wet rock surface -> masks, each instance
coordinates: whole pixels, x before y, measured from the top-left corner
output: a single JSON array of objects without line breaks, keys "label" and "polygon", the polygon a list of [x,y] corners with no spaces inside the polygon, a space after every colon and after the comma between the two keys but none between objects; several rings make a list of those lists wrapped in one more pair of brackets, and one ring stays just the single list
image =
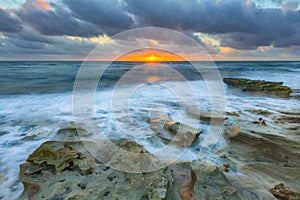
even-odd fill
[{"label": "wet rock surface", "polygon": [[[24,191],[21,199],[50,199],[54,200],[61,199],[149,199],[153,200],[164,199],[205,199],[209,198],[224,199],[240,199],[236,189],[229,182],[221,169],[216,165],[201,163],[197,161],[189,162],[178,162],[154,172],[146,173],[126,173],[97,162],[86,152],[85,147],[79,142],[66,142],[52,141],[43,143],[39,148],[28,157],[27,162],[21,165],[20,176],[24,186]],[[120,140],[121,145],[130,151],[137,152],[144,152],[143,147],[129,140]],[[215,190],[212,194],[211,190]]]},{"label": "wet rock surface", "polygon": [[[299,160],[300,154],[300,147],[299,132],[297,120],[299,116],[299,112],[288,112],[277,110],[270,111],[262,110],[248,110],[249,115],[240,111],[239,115],[231,115],[229,120],[225,126],[224,135],[228,144],[218,153],[225,163],[229,163],[231,167],[229,171],[237,172],[240,174],[231,173],[227,173],[226,176],[243,197],[247,199],[285,199],[270,191],[277,183],[282,183],[292,191],[299,191],[300,187],[300,164]],[[231,137],[236,126],[240,127],[234,137]],[[257,123],[253,123],[253,115],[258,117]],[[267,122],[261,123],[260,117]],[[284,198],[289,199],[298,199],[296,198]]]},{"label": "wet rock surface", "polygon": [[[225,199],[297,199],[300,188],[300,155],[299,120],[300,112],[296,111],[266,110],[249,109],[244,111],[225,113],[229,118],[225,120],[224,133],[226,145],[211,153],[219,157],[209,164],[204,161],[175,161],[171,164],[160,168],[154,172],[149,170],[158,165],[158,159],[139,144],[127,138],[100,142],[88,140],[83,143],[75,140],[69,141],[49,141],[44,143],[29,156],[26,163],[22,164],[20,168],[20,177],[24,185],[24,191],[21,199],[134,199],[168,199],[172,200]],[[175,138],[182,126],[182,134],[189,137],[186,141],[192,142],[199,137],[201,130],[179,123],[174,122],[169,118],[162,120],[151,120],[149,125],[158,127],[158,137],[166,140],[167,144]],[[126,172],[126,169],[130,171],[139,171],[143,173],[134,173]],[[94,149],[93,155],[85,148]],[[186,138],[182,137],[178,142],[184,142]],[[180,148],[186,148],[181,144],[175,144]],[[168,132],[168,137],[164,136],[163,131]],[[118,152],[113,146],[119,147]],[[68,134],[64,134],[66,138],[69,138]],[[266,123],[261,123],[262,118]],[[148,155],[145,160],[144,155]]]},{"label": "wet rock surface", "polygon": [[286,187],[285,187],[283,183],[281,183],[276,185],[270,190],[272,194],[276,197],[280,198],[284,200],[296,200],[300,199],[300,193],[298,192],[293,191]]},{"label": "wet rock surface", "polygon": [[218,125],[222,125],[227,118],[228,120],[228,117],[224,114],[226,113],[218,112],[214,112],[206,110],[199,110],[198,108],[188,107],[185,110],[185,111],[188,115],[193,117],[194,118],[198,119],[208,124]]},{"label": "wet rock surface", "polygon": [[85,136],[85,137],[91,134],[85,129],[78,124],[77,125],[73,122],[69,122],[71,123],[66,124],[59,129],[56,134],[56,139],[62,141],[75,141],[80,139],[80,137]]},{"label": "wet rock surface", "polygon": [[200,129],[196,129],[194,128],[179,122],[174,122],[176,123],[166,123],[164,127],[172,134],[176,137],[172,138],[172,143],[177,144],[181,146],[189,146],[196,142],[199,138],[199,136],[202,132],[202,130]]},{"label": "wet rock surface", "polygon": [[[21,199],[113,199],[165,199],[168,186],[170,184],[171,174],[167,169],[162,169],[152,173],[128,173],[112,169],[112,168],[103,164],[99,163],[90,156],[81,142],[66,142],[52,141],[43,143],[38,149],[29,156],[26,163],[21,165],[20,175],[25,188]],[[139,145],[132,145],[133,141],[120,141],[127,150],[135,152],[140,152],[145,150]]]},{"label": "wet rock surface", "polygon": [[239,88],[243,90],[243,91],[256,92],[260,92],[273,95],[284,97],[290,97],[290,95],[292,91],[289,87],[285,86],[283,86],[283,82],[273,82],[261,80],[254,80],[242,78],[224,78],[223,81],[227,84],[231,86]]},{"label": "wet rock surface", "polygon": [[195,182],[194,184],[194,188],[193,199],[224,199],[236,200],[241,199],[238,194],[237,191],[231,184],[226,177],[222,171],[218,166],[206,164],[196,163],[192,163],[192,174],[194,177]]},{"label": "wet rock surface", "polygon": [[175,122],[168,116],[166,116],[166,117],[149,120],[148,121],[152,130],[157,133],[160,138],[164,144],[174,145],[184,147],[188,147],[192,145],[199,140],[199,136],[203,131],[203,130],[192,127],[181,122]]}]

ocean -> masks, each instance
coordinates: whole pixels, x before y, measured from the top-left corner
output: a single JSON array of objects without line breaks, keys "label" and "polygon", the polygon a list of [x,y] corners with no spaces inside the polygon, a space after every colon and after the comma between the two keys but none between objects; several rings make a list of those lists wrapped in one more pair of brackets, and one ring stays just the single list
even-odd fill
[{"label": "ocean", "polygon": [[[25,162],[26,158],[42,143],[49,140],[59,140],[58,130],[75,120],[73,111],[73,89],[77,73],[82,63],[78,62],[0,62],[0,199],[18,199],[22,192],[23,187],[19,177],[19,165]],[[203,138],[209,125],[193,118],[184,112],[184,108],[192,103],[189,94],[185,94],[186,83],[191,87],[200,108],[208,111],[212,108],[211,93],[208,82],[221,81],[213,79],[207,80],[193,68],[191,64],[183,62],[157,63],[153,63],[138,67],[142,63],[126,62],[117,62],[109,65],[94,89],[95,99],[94,111],[98,126],[108,139],[129,138],[141,144],[149,151],[155,154],[156,150],[165,146],[149,127],[147,120],[150,114],[162,113],[172,117],[173,121],[184,121],[192,126],[197,126],[204,130]],[[224,85],[226,104],[224,108],[226,112],[244,112],[245,121],[247,116],[254,120],[257,116],[247,112],[251,110],[271,110],[272,112],[291,111],[291,110],[300,112],[300,62],[268,62],[264,61],[256,62],[215,62],[222,78],[245,78],[281,82],[293,90],[291,98],[273,97],[248,93]],[[191,160],[198,159],[198,152],[201,145],[201,139],[198,144],[189,147],[179,159],[184,160]],[[122,104],[121,98],[129,92],[131,97],[125,100],[128,104]],[[87,64],[93,67],[104,63],[91,62]],[[207,158],[213,162],[219,162],[213,155]],[[216,147],[226,145],[221,138]],[[84,81],[88,82],[97,79],[86,77]],[[97,134],[93,133],[89,137],[97,140]],[[179,92],[183,99],[178,98],[175,92]],[[163,69],[166,65],[170,67],[169,71]],[[138,85],[133,91],[128,89]],[[205,68],[206,64],[197,63]],[[136,70],[133,74],[127,72]],[[112,103],[113,98],[117,103]],[[113,113],[118,113],[117,117]]]}]

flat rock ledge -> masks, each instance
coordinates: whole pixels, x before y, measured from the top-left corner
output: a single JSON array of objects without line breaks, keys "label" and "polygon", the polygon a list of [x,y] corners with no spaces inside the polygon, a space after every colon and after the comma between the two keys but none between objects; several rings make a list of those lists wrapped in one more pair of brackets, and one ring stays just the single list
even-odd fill
[{"label": "flat rock ledge", "polygon": [[261,80],[254,80],[242,78],[224,78],[223,81],[228,85],[238,88],[242,89],[244,91],[255,92],[259,92],[272,95],[283,97],[290,97],[290,95],[292,91],[288,86],[283,86],[283,82],[273,82]]}]

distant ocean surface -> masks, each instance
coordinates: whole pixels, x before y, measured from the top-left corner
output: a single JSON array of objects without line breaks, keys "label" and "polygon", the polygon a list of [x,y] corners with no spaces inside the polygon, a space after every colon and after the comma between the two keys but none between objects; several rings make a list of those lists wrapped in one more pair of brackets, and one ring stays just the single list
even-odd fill
[{"label": "distant ocean surface", "polygon": [[[0,95],[34,94],[41,94],[65,92],[72,91],[77,72],[81,65],[81,62],[0,62]],[[223,77],[239,77],[255,79],[263,79],[271,81],[281,81],[285,84],[293,89],[299,89],[300,62],[215,62]],[[111,64],[104,76],[102,82],[103,86],[107,87],[115,80],[121,77],[124,72],[129,71],[132,67],[139,63],[121,62]],[[185,75],[188,80],[193,80],[199,78],[199,75],[195,75],[195,71],[189,63],[181,62],[175,62],[173,63],[165,63],[167,64],[179,72]]]},{"label": "distant ocean surface", "polygon": [[[0,62],[0,199],[18,199],[23,189],[22,184],[18,178],[19,166],[41,144],[45,141],[59,139],[56,133],[61,128],[74,120],[72,106],[72,92],[76,75],[82,62]],[[230,89],[225,85],[226,97],[226,111],[234,112],[253,109],[290,110],[300,110],[300,62],[215,62],[223,78],[245,78],[281,82],[293,89],[292,98],[287,99],[262,96],[255,96],[238,90]],[[132,99],[131,116],[140,127],[146,127],[145,131],[150,133],[151,129],[147,127],[145,116],[152,106],[165,108],[175,121],[180,121],[180,112],[177,101],[171,93],[158,85],[168,80],[176,84],[180,84],[176,78],[156,79],[153,70],[156,64],[152,64],[150,84],[142,90],[133,94]],[[116,127],[111,115],[109,107],[113,87],[122,76],[138,63],[118,62],[110,65],[99,82],[96,95],[96,116],[99,120],[99,127],[110,138],[134,137],[125,134]],[[204,80],[196,72],[189,63],[180,62],[165,63],[183,75],[188,82],[195,88],[199,88],[197,95],[202,104],[202,108],[210,108],[210,102]],[[151,152],[161,145],[155,136],[149,134],[142,137],[132,138],[136,140]],[[181,159],[196,159],[197,147],[188,153]],[[132,77],[132,82],[146,82],[150,81],[139,77]],[[199,123],[202,129],[207,129],[207,124]],[[126,121],[120,120],[123,124],[126,129]],[[130,126],[130,130],[134,132],[134,127]],[[85,79],[89,82],[89,76]],[[98,63],[91,63],[92,66]]]}]

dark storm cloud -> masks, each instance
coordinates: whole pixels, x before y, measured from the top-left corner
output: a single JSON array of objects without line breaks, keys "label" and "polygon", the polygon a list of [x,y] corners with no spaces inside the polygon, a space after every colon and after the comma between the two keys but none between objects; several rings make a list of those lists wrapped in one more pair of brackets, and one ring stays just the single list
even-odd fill
[{"label": "dark storm cloud", "polygon": [[[205,46],[202,40],[194,36],[195,32],[205,33],[220,41],[222,46],[248,50],[256,49],[260,46],[271,46],[295,49],[295,46],[300,46],[300,11],[295,9],[295,0],[268,0],[279,8],[268,9],[261,8],[251,1],[241,0],[70,0],[54,1],[49,4],[45,1],[35,0],[27,0],[18,9],[11,11],[0,9],[0,31],[5,38],[0,39],[0,53],[14,52],[27,54],[32,53],[40,54],[83,55],[94,46],[89,42],[70,40],[64,37],[57,37],[62,35],[70,36],[91,37],[98,36],[105,33],[111,36],[122,31],[132,28],[151,26],[175,29],[181,31]],[[219,48],[210,44],[209,51],[213,53],[219,53]],[[154,36],[163,44],[167,41],[159,40],[160,36]],[[151,38],[151,32],[144,36]],[[11,15],[12,11],[16,15]]]},{"label": "dark storm cloud", "polygon": [[[258,20],[259,28],[253,33],[242,32],[238,33],[231,33],[220,35],[221,43],[222,45],[227,46],[234,48],[241,49],[255,49],[260,46],[269,46],[271,45],[275,47],[288,47],[298,45],[300,45],[300,10],[293,11],[289,11],[285,13],[279,9],[265,9],[260,11],[261,15],[259,15],[255,18]],[[263,15],[265,17],[259,17]]]},{"label": "dark storm cloud", "polygon": [[[51,9],[41,9],[32,5],[33,0],[27,0],[18,13],[19,17],[27,24],[44,35],[64,35],[86,37],[98,36],[104,33],[106,33],[110,35],[118,33],[123,30],[129,29],[133,22],[133,21],[125,12],[120,4],[117,0],[94,0],[90,1],[82,0],[63,0],[63,2],[67,7],[53,3],[51,3]],[[31,6],[27,6],[30,2]]]},{"label": "dark storm cloud", "polygon": [[253,11],[253,4],[248,9],[244,1],[237,1],[229,0],[217,2],[210,0],[205,0],[200,2],[196,0],[183,1],[181,0],[167,0],[163,1],[159,0],[146,1],[134,0],[125,0],[128,11],[136,15],[139,25],[150,25],[178,29],[188,30],[200,32],[211,33],[245,32],[253,32],[253,26],[255,26],[255,17]]},{"label": "dark storm cloud", "polygon": [[[157,0],[148,1],[132,0],[126,0],[127,10],[135,15],[139,26],[147,25],[165,27],[174,29],[178,29],[211,34],[217,34],[222,36],[222,44],[226,46],[242,49],[252,49],[262,45],[280,44],[282,40],[288,40],[285,38],[294,38],[299,32],[298,28],[300,25],[299,10],[285,12],[280,9],[261,9],[249,1],[228,0],[219,1],[205,0],[201,1],[193,0],[188,1],[174,0],[167,0],[163,1]],[[286,45],[293,45],[293,39],[290,43],[285,41]]]},{"label": "dark storm cloud", "polygon": [[[74,55],[85,56],[97,45],[86,41],[76,41],[68,39],[64,37],[54,36],[45,36],[41,35],[35,31],[28,29],[26,29],[21,32],[17,33],[8,33],[4,34],[4,38],[0,39],[0,55],[3,56],[26,54],[25,55],[29,54],[38,55]],[[36,56],[34,59],[38,59]]]},{"label": "dark storm cloud", "polygon": [[19,34],[11,33],[4,33],[3,35],[6,37],[17,40],[22,41],[36,42],[43,43],[53,44],[58,42],[53,38],[44,36],[40,34],[36,31],[31,30],[27,28],[26,28],[22,30],[24,31],[17,33]]},{"label": "dark storm cloud", "polygon": [[0,31],[7,32],[18,32],[22,30],[22,27],[20,21],[12,17],[10,13],[0,8]]},{"label": "dark storm cloud", "polygon": [[83,21],[77,19],[72,16],[69,11],[53,4],[52,3],[53,9],[48,10],[44,9],[42,10],[35,7],[25,8],[21,9],[18,13],[19,17],[27,24],[42,34],[47,35],[65,35],[74,36],[89,37],[98,35],[102,33],[96,26],[90,23]]},{"label": "dark storm cloud", "polygon": [[225,46],[233,48],[238,49],[250,50],[255,49],[260,46],[268,46],[272,44],[273,40],[267,36],[256,34],[233,33],[232,33],[228,33],[230,34],[221,35],[219,36],[222,46]]},{"label": "dark storm cloud", "polygon": [[63,3],[68,6],[68,8],[72,11],[72,15],[77,18],[85,21],[90,22],[107,31],[105,32],[109,34],[111,32],[117,32],[121,30],[129,29],[133,23],[132,18],[124,11],[123,6],[120,1],[116,0],[88,0],[90,1],[84,0],[63,0]]},{"label": "dark storm cloud", "polygon": [[[254,49],[260,46],[276,45],[281,46],[290,46],[298,44],[297,37],[299,35],[300,19],[299,10],[291,10],[285,11],[281,9],[261,9],[253,2],[241,0],[191,0],[187,1],[179,0],[153,0],[149,1],[133,0],[92,0],[88,1],[84,0],[63,0],[61,5],[51,4],[51,9],[42,9],[32,6],[23,6],[19,11],[19,16],[27,24],[44,35],[65,35],[87,37],[97,36],[105,33],[109,35],[113,35],[127,29],[134,27],[154,26],[159,27],[169,28],[186,32],[199,32],[216,35],[220,36],[222,45],[240,49]],[[283,5],[287,1],[274,0],[271,2]],[[27,0],[25,4],[35,0]],[[66,4],[67,8],[62,7]]]}]

